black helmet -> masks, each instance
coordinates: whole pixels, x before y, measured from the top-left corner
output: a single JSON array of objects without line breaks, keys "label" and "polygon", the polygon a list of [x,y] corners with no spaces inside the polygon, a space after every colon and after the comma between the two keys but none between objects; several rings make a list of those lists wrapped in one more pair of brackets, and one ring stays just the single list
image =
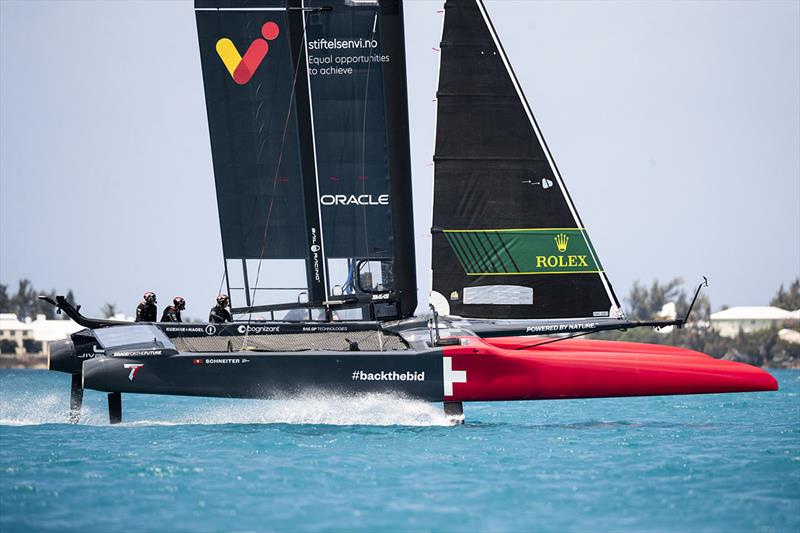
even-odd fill
[{"label": "black helmet", "polygon": [[229,299],[227,295],[225,294],[221,294],[217,296],[216,300],[218,304],[224,307],[228,306]]},{"label": "black helmet", "polygon": [[179,296],[178,296],[174,298],[173,303],[175,307],[179,310],[184,310],[186,306],[186,302],[184,298]]},{"label": "black helmet", "polygon": [[156,296],[157,295],[153,292],[149,291],[144,293],[143,298],[146,303],[157,303]]}]

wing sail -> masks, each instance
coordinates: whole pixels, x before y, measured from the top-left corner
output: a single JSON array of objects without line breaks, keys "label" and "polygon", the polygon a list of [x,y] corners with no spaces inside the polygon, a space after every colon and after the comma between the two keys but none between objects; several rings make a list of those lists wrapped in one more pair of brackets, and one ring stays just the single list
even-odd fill
[{"label": "wing sail", "polygon": [[447,0],[442,38],[435,156],[433,239],[433,289],[448,301],[452,314],[471,317],[525,319],[620,317],[619,305],[594,248],[542,136],[481,0]]}]

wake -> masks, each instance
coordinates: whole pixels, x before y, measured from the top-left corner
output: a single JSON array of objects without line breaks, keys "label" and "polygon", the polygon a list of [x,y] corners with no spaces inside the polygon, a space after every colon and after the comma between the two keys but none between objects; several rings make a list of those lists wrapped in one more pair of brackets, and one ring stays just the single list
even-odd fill
[{"label": "wake", "polygon": [[[368,394],[357,396],[339,396],[318,394],[279,400],[190,399],[159,396],[123,395],[123,423],[116,427],[248,424],[262,424],[402,426],[453,426],[453,421],[443,413],[442,405],[383,394]],[[67,423],[68,399],[62,394],[49,393],[45,394],[25,393],[18,395],[3,394],[0,403],[0,426],[24,426]],[[103,402],[97,406],[85,401],[82,411],[80,425],[97,426],[108,426],[108,415]]]}]

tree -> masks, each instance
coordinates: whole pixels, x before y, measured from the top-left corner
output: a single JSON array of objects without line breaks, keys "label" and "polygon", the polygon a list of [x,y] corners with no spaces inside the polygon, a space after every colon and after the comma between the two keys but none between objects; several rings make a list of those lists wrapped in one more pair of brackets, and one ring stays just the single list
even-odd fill
[{"label": "tree", "polygon": [[11,298],[12,310],[17,316],[21,320],[27,317],[34,318],[36,314],[35,295],[32,285],[29,279],[24,278],[18,281],[17,293]]},{"label": "tree", "polygon": [[785,290],[782,283],[779,290],[770,302],[770,305],[791,311],[800,309],[800,277],[794,280],[790,285],[788,290]]},{"label": "tree", "polygon": [[[674,302],[676,307],[676,315],[680,318],[685,316],[695,292],[689,294],[682,288],[683,282],[681,278],[676,278],[662,285],[655,279],[649,287],[641,284],[638,280],[634,282],[629,295],[626,300],[628,317],[633,320],[655,320],[665,303]],[[701,293],[696,300],[691,317],[694,321],[701,320],[709,320],[711,306],[710,301],[706,295]]]},{"label": "tree", "polygon": [[676,307],[680,307],[678,304],[680,299],[685,301],[685,292],[680,288],[683,280],[676,278],[663,285],[654,280],[649,288],[637,281],[635,281],[627,299],[628,309],[628,316],[633,320],[650,320],[654,319],[665,303],[676,302]]},{"label": "tree", "polygon": [[[0,312],[14,313],[21,321],[27,318],[33,319],[39,314],[44,315],[46,319],[56,319],[55,307],[39,299],[38,296],[43,295],[54,299],[57,293],[55,290],[41,292],[36,290],[30,280],[24,278],[19,281],[16,294],[12,295],[8,294],[7,286],[0,284]],[[71,290],[68,293],[68,299],[74,302],[74,295]]]},{"label": "tree", "polygon": [[116,304],[112,303],[105,303],[101,309],[102,316],[105,318],[113,318],[118,312],[116,306]]},{"label": "tree", "polygon": [[0,284],[0,312],[5,313],[12,312],[11,303],[7,290],[8,286],[6,285]]}]

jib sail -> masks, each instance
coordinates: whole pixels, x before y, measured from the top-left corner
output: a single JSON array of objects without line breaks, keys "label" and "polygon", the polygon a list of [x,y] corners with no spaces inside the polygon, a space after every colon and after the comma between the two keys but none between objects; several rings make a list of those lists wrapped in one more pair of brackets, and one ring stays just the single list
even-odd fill
[{"label": "jib sail", "polygon": [[481,0],[447,0],[442,38],[436,138],[433,231],[433,289],[448,301],[451,314],[471,317],[548,319],[552,318],[618,317],[619,305],[586,230],[565,187]]},{"label": "jib sail", "polygon": [[352,312],[339,311],[339,318],[395,318],[412,314],[416,304],[409,146],[402,12],[401,0],[196,0],[196,12],[228,289],[234,306],[242,310],[268,310],[276,318],[286,318],[286,309],[295,304],[316,309],[336,304],[357,308]]}]

